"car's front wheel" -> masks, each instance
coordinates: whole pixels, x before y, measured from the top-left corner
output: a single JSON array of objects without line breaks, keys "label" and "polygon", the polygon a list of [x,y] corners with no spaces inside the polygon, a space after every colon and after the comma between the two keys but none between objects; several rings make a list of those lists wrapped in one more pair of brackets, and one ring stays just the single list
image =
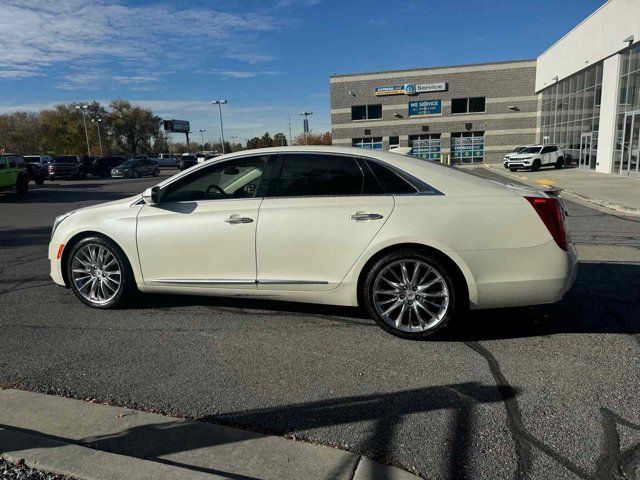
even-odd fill
[{"label": "car's front wheel", "polygon": [[99,236],[92,236],[83,239],[74,246],[67,260],[67,280],[75,294],[83,303],[96,308],[108,308],[121,304],[133,289],[134,279],[126,257],[114,242]]},{"label": "car's front wheel", "polygon": [[541,162],[539,159],[535,159],[533,162],[531,169],[531,171],[538,171],[541,167]]},{"label": "car's front wheel", "polygon": [[369,270],[363,283],[360,297],[368,314],[386,331],[399,337],[411,339],[422,339],[432,335],[446,326],[456,312],[459,293],[447,267],[435,256],[406,250],[393,252],[379,259]]},{"label": "car's front wheel", "polygon": [[562,157],[559,157],[554,165],[555,169],[562,169],[564,166],[565,165],[564,160]]}]

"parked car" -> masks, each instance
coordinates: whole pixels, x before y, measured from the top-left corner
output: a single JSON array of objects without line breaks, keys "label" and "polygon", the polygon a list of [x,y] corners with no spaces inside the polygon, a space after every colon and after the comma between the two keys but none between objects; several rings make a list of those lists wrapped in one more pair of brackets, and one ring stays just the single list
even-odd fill
[{"label": "parked car", "polygon": [[159,154],[158,159],[159,166],[164,167],[175,167],[177,166],[176,161],[176,155],[171,154],[167,153],[163,153]]},{"label": "parked car", "polygon": [[15,189],[18,194],[22,195],[27,193],[29,188],[29,175],[23,157],[17,154],[3,153],[0,156],[0,191]]},{"label": "parked car", "polygon": [[110,177],[112,169],[122,164],[128,160],[128,158],[124,156],[110,156],[98,158],[92,163],[91,174],[102,177]]},{"label": "parked car", "polygon": [[157,162],[147,159],[130,159],[111,170],[111,176],[115,178],[137,178],[143,176],[158,176],[160,172]]},{"label": "parked car", "polygon": [[551,165],[558,169],[563,168],[565,164],[565,156],[563,150],[556,145],[530,145],[521,150],[519,153],[512,155],[504,160],[503,165],[511,171],[515,171],[520,168],[529,168],[533,171],[538,171],[541,167]]},{"label": "parked car", "polygon": [[[141,196],[89,207],[64,214],[55,220],[49,251],[53,281],[71,288],[79,300],[94,308],[115,307],[134,291],[246,297],[362,307],[387,332],[406,338],[424,338],[444,328],[467,310],[550,303],[560,300],[575,280],[577,255],[568,235],[561,201],[537,189],[499,184],[438,164],[388,152],[347,148],[309,146],[271,148],[232,153],[186,170],[146,190]],[[179,245],[180,255],[167,255]]]},{"label": "parked car", "polygon": [[42,163],[42,157],[40,156],[28,155],[30,156],[24,156],[25,165],[27,169],[28,173],[29,179],[33,181],[38,185],[42,185],[46,176],[48,175],[48,163]]},{"label": "parked car", "polygon": [[25,162],[32,163],[38,163],[44,167],[46,170],[46,167],[51,160],[52,160],[53,156],[49,155],[26,155],[22,158],[24,158]]},{"label": "parked car", "polygon": [[71,155],[64,155],[60,156],[56,156],[48,163],[48,175],[50,180],[54,180],[57,178],[76,178],[85,179],[88,171],[88,167],[84,163],[79,156]]},{"label": "parked car", "polygon": [[526,148],[529,146],[527,145],[523,146],[519,146],[515,148],[512,152],[508,153],[504,156],[504,161],[506,161],[515,155],[516,155],[521,152]]},{"label": "parked car", "polygon": [[178,156],[177,165],[180,170],[184,170],[188,168],[198,164],[197,157],[194,155],[188,154],[184,154],[179,157]]}]

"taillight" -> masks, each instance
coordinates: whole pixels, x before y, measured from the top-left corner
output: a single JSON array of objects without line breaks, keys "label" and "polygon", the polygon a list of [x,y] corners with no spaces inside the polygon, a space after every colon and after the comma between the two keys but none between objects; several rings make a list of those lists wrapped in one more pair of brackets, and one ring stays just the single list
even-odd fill
[{"label": "taillight", "polygon": [[541,197],[528,197],[523,197],[531,204],[545,225],[559,247],[566,251],[568,248],[568,243],[564,220],[564,214],[559,200],[555,198]]}]

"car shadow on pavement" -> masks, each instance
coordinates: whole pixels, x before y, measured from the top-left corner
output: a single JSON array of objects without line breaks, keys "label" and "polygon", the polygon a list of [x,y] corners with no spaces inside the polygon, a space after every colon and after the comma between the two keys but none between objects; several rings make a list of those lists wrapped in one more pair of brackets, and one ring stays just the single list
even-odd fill
[{"label": "car shadow on pavement", "polygon": [[[447,328],[427,341],[475,341],[577,333],[602,333],[640,335],[640,265],[623,263],[579,263],[577,282],[563,300],[555,304],[536,306],[470,311]],[[167,309],[180,307],[205,306],[249,311],[253,315],[264,313],[269,316],[295,314],[321,315],[330,320],[355,324],[360,326],[377,327],[360,308],[241,298],[230,298],[157,294],[140,294],[123,309]]]},{"label": "car shadow on pavement", "polygon": [[[36,245],[47,245],[51,236],[51,226],[44,227],[19,228],[11,229],[4,229],[0,228],[0,248]],[[46,247],[43,252],[46,257]]]},{"label": "car shadow on pavement", "polygon": [[[474,382],[468,382],[413,389],[390,393],[381,393],[343,397],[201,417],[199,421],[179,420],[140,425],[109,434],[84,438],[78,443],[95,449],[157,461],[204,472],[222,475],[239,480],[254,479],[244,473],[223,471],[203,464],[201,454],[198,467],[184,462],[190,456],[174,454],[220,445],[256,441],[259,445],[262,431],[269,434],[286,435],[313,441],[308,432],[317,428],[373,422],[370,432],[358,446],[350,446],[349,450],[385,463],[393,462],[393,448],[396,444],[396,433],[407,415],[446,409],[454,413],[448,426],[450,442],[443,446],[443,451],[438,453],[446,456],[448,460],[449,478],[461,479],[471,477],[466,470],[471,463],[469,448],[474,431],[475,408],[482,404],[499,403],[516,397],[519,391],[509,386],[484,385]],[[30,444],[6,445],[5,450],[14,452],[39,446]],[[22,429],[16,429],[25,433],[39,435],[43,433]],[[332,472],[331,478],[339,477],[349,472]],[[242,428],[247,430],[228,429],[224,426]],[[51,437],[57,440],[70,441],[66,438]],[[352,464],[343,467],[354,469]]]}]

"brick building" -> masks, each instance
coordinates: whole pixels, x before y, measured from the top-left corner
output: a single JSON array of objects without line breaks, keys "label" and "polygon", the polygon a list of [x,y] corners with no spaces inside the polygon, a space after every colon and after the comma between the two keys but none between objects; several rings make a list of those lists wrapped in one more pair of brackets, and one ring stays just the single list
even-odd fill
[{"label": "brick building", "polygon": [[437,159],[448,154],[455,163],[500,162],[505,154],[519,145],[535,143],[539,135],[540,122],[538,97],[535,92],[536,60],[517,61],[342,75],[335,75],[330,78],[330,90],[333,144],[386,150],[395,146],[413,147],[413,154],[422,158]]}]

